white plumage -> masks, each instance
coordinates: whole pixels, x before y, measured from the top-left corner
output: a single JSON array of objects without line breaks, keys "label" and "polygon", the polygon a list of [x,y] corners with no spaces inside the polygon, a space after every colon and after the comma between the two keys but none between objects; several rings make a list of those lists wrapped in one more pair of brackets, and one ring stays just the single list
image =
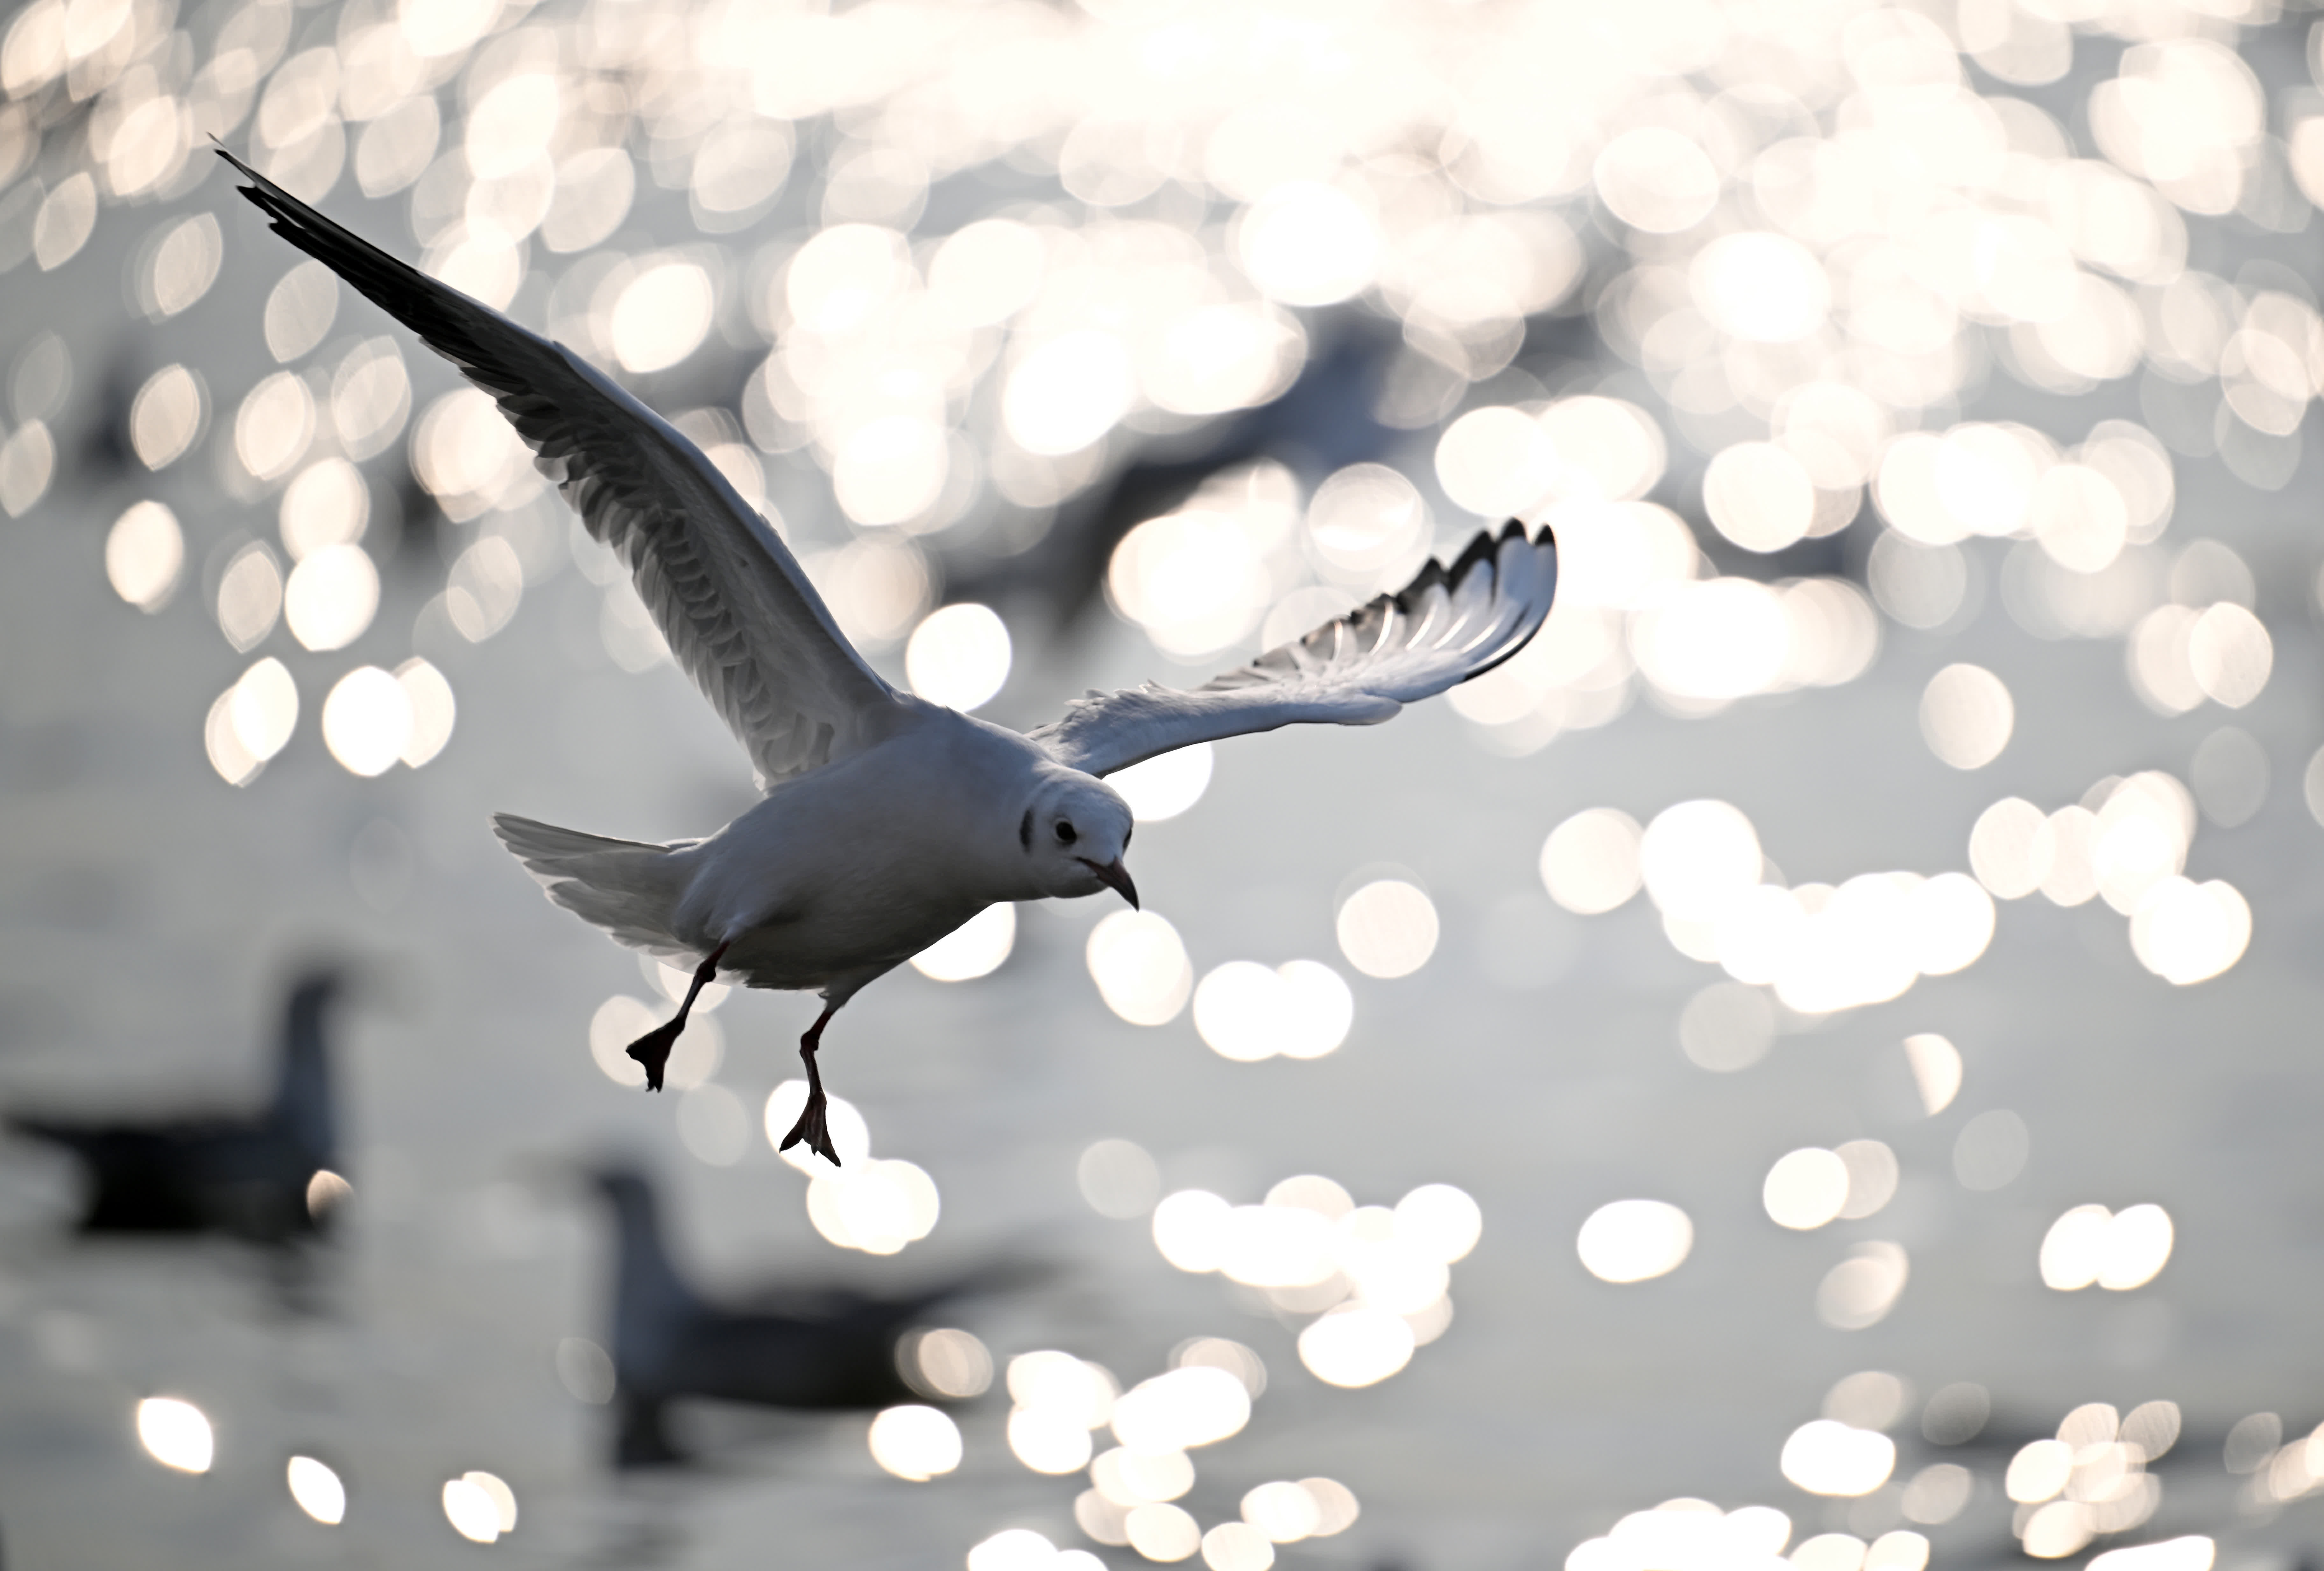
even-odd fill
[{"label": "white plumage", "polygon": [[251,183],[244,191],[282,234],[402,322],[491,395],[596,537],[619,553],[678,660],[748,751],[766,796],[709,839],[664,845],[613,840],[503,813],[494,829],[556,901],[628,945],[696,965],[694,988],[674,1018],[632,1046],[655,1088],[696,992],[721,970],[758,987],[818,991],[825,1006],[800,1043],[812,1094],[785,1146],[802,1140],[833,1161],[816,1054],[825,1024],[860,988],[996,902],[1136,890],[1121,860],[1134,827],[1128,804],[1099,777],[1174,749],[1298,722],[1370,724],[1490,668],[1523,648],[1549,611],[1557,575],[1554,540],[1515,523],[1478,535],[1449,570],[1432,560],[1411,583],[1189,693],[1147,686],[1078,700],[1056,721],[1025,736],[896,691],[848,644],[794,556],[692,443],[588,363],[372,247],[225,153]]}]

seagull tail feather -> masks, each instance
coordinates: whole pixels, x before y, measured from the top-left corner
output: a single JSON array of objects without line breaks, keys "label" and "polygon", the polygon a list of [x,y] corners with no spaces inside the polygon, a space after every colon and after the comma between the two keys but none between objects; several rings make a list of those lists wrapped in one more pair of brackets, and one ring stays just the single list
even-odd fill
[{"label": "seagull tail feather", "polygon": [[665,957],[690,956],[694,951],[671,931],[671,923],[687,879],[686,864],[672,854],[684,848],[604,837],[503,813],[492,819],[495,834],[542,886],[550,900],[608,932],[619,942]]}]

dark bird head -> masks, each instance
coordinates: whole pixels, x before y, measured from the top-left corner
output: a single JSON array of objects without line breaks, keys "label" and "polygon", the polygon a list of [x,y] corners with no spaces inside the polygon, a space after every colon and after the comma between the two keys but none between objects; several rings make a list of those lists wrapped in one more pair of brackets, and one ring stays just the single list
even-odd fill
[{"label": "dark bird head", "polygon": [[132,471],[135,458],[131,421],[133,407],[143,379],[135,360],[124,353],[112,359],[99,391],[98,407],[81,443],[80,465],[89,475],[106,478]]},{"label": "dark bird head", "polygon": [[623,1161],[609,1159],[590,1164],[584,1170],[587,1184],[606,1200],[617,1217],[625,1221],[635,1219],[652,1225],[657,1213],[657,1201],[651,1184],[640,1169]]},{"label": "dark bird head", "polygon": [[301,972],[292,983],[286,1000],[280,1047],[280,1063],[270,1121],[318,1168],[337,1168],[337,1129],[329,1034],[332,1007],[349,989],[349,975],[341,966],[317,964]]},{"label": "dark bird head", "polygon": [[336,1000],[346,997],[352,988],[349,975],[342,966],[318,963],[302,969],[293,980],[288,992],[288,1006],[293,1030],[302,1023],[318,1023],[324,1011]]},{"label": "dark bird head", "polygon": [[623,1157],[605,1157],[585,1165],[581,1171],[588,1184],[606,1202],[614,1224],[615,1317],[618,1340],[622,1324],[654,1318],[695,1304],[696,1295],[683,1281],[670,1259],[663,1238],[658,1199],[652,1183],[640,1165]]}]

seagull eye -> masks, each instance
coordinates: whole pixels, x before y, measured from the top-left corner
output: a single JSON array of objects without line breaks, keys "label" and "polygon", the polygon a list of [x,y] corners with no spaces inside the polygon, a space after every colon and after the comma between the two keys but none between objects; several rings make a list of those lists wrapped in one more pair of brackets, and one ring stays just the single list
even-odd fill
[{"label": "seagull eye", "polygon": [[1055,827],[1056,837],[1061,844],[1074,844],[1077,839],[1077,831],[1070,822],[1059,821]]}]

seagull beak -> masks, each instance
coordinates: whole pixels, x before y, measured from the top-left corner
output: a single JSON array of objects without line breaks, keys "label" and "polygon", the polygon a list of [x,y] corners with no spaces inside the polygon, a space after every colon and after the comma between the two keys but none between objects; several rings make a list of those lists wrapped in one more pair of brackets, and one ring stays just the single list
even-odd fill
[{"label": "seagull beak", "polygon": [[1099,879],[1122,896],[1134,910],[1141,908],[1136,887],[1121,859],[1118,857],[1113,862],[1102,866],[1085,859],[1079,859]]}]

